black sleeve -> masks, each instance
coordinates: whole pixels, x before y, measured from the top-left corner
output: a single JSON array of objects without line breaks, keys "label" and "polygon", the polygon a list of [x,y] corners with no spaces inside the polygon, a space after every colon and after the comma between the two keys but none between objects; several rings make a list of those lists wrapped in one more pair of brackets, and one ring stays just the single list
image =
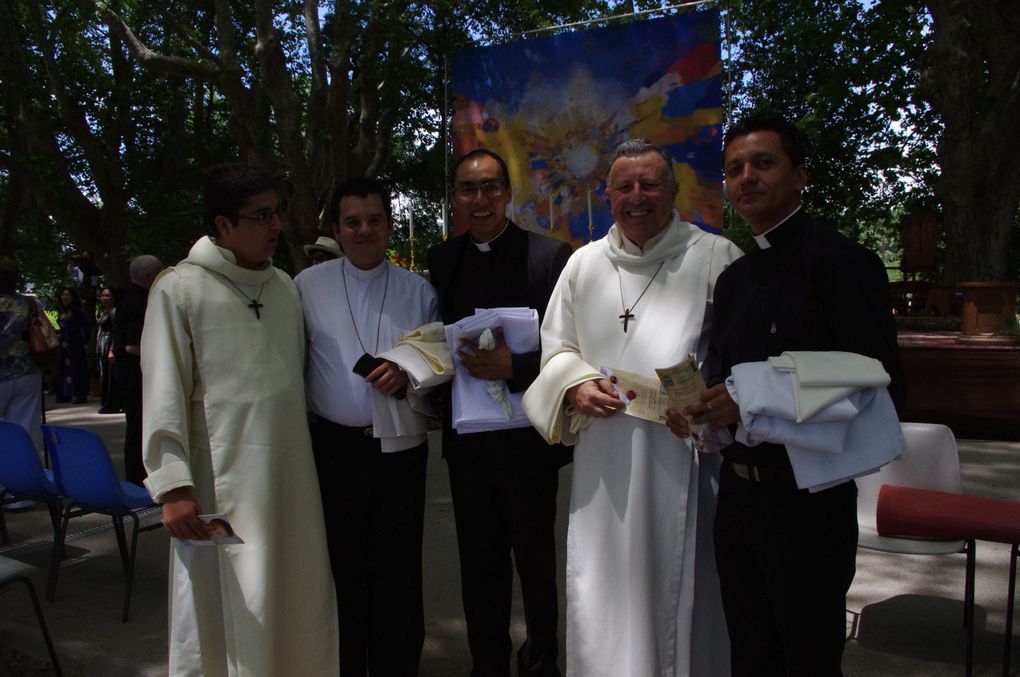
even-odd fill
[{"label": "black sleeve", "polygon": [[[544,265],[543,278],[541,282],[544,286],[540,301],[536,306],[539,316],[540,325],[543,320],[548,302],[554,288],[567,261],[573,252],[568,244],[561,242],[557,243],[550,241],[548,245],[556,245],[549,248],[549,252],[542,252],[542,261]],[[510,391],[515,393],[525,391],[537,377],[539,372],[541,357],[541,350],[512,356],[513,376],[506,381]]]},{"label": "black sleeve", "polygon": [[888,389],[898,412],[902,412],[906,397],[906,389],[896,336],[895,322],[891,308],[887,274],[881,261],[875,254],[862,247],[853,247],[840,250],[822,258],[814,271],[816,287],[824,300],[830,332],[835,339],[834,349],[862,354],[880,360],[892,379]]}]

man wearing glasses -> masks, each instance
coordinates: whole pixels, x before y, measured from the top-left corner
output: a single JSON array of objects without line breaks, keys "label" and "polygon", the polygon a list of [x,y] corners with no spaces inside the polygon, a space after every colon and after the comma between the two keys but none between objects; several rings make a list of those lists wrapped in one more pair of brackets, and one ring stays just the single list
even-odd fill
[{"label": "man wearing glasses", "polygon": [[[330,571],[317,478],[305,416],[304,379],[305,336],[300,300],[292,279],[271,264],[281,228],[279,197],[270,175],[246,165],[225,165],[208,173],[205,191],[206,224],[212,234],[197,241],[185,260],[165,272],[152,286],[142,341],[144,458],[149,474],[145,484],[162,508],[163,523],[172,537],[169,674],[335,675],[338,669],[336,605]],[[209,541],[210,534],[199,514],[224,513],[243,544],[206,547],[182,544],[179,539]]]},{"label": "man wearing glasses", "polygon": [[[448,464],[458,540],[463,599],[474,677],[509,677],[512,646],[509,631],[514,562],[517,568],[528,626],[526,640],[518,652],[518,672],[522,677],[558,676],[557,601],[554,531],[558,470],[565,457],[562,448],[550,448],[532,427],[461,435],[451,428],[449,401],[446,405],[442,447]],[[430,279],[437,289],[443,322],[450,324],[474,313],[476,308],[531,307],[543,316],[554,285],[571,252],[569,245],[520,228],[505,216],[512,193],[505,161],[492,151],[477,149],[460,157],[453,170],[453,208],[468,224],[468,232],[439,245],[429,252]],[[511,392],[523,392],[538,374],[540,351],[512,355],[501,339],[494,348],[460,356],[472,378],[505,380]]]}]

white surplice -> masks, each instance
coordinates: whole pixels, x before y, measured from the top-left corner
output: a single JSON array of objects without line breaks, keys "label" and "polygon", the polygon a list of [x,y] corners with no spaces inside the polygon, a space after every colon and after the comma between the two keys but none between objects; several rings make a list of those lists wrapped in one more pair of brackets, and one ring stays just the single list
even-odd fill
[{"label": "white surplice", "polygon": [[[233,255],[204,237],[194,245],[187,259],[165,272],[151,288],[142,340],[144,457],[149,476],[145,483],[157,500],[174,488],[192,485],[204,513],[225,513],[244,544],[210,547],[189,547],[172,540],[170,572],[170,676],[334,675],[338,673],[336,601],[329,566],[318,485],[306,421],[303,374],[305,346],[301,306],[296,287],[286,274],[273,267],[253,271],[236,265]],[[254,298],[259,305],[260,320],[250,306]]]},{"label": "white surplice", "polygon": [[[688,441],[677,438],[663,425],[619,413],[609,418],[588,421],[576,436],[567,547],[567,673],[574,677],[673,677],[729,674],[728,646],[712,552],[713,485],[719,457],[695,453]],[[731,243],[680,220],[676,212],[665,230],[647,242],[643,251],[623,238],[615,225],[606,237],[579,249],[568,261],[550,301],[542,327],[542,371],[524,398],[525,411],[547,439],[574,442],[562,401],[566,388],[596,376],[603,366],[655,377],[654,368],[673,365],[691,354],[704,358],[714,279],[741,251]],[[633,314],[625,333],[620,316],[628,307]]]}]

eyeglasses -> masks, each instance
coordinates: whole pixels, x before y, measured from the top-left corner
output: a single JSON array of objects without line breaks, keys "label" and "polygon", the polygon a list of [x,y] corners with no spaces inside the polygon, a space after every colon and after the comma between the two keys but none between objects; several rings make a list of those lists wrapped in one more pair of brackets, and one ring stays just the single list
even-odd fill
[{"label": "eyeglasses", "polygon": [[466,183],[457,185],[453,188],[453,192],[456,197],[463,199],[471,199],[480,191],[487,197],[498,197],[504,193],[505,188],[501,183],[494,181],[487,181],[480,184]]},{"label": "eyeglasses", "polygon": [[274,217],[282,217],[286,210],[286,205],[281,205],[274,209],[266,209],[260,210],[252,215],[248,215],[237,213],[234,214],[235,218],[253,221],[260,227],[266,227],[273,221]]}]

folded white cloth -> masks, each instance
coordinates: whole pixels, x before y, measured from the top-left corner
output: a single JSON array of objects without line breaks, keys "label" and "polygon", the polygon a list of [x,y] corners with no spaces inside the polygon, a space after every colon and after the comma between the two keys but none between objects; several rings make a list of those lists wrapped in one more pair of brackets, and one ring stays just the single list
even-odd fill
[{"label": "folded white cloth", "polygon": [[822,409],[860,389],[869,387],[882,388],[888,386],[890,379],[880,361],[860,354],[840,351],[788,351],[779,356],[770,357],[768,361],[774,369],[792,374],[794,382],[794,393],[796,405],[797,421],[803,421],[812,417]]},{"label": "folded white cloth", "polygon": [[[850,479],[871,473],[898,457],[906,445],[894,406],[886,388],[839,383],[834,375],[829,378],[829,385],[807,387],[832,388],[850,392],[820,408],[818,404],[831,397],[833,390],[818,398],[819,391],[809,391],[812,415],[801,421],[798,410],[798,380],[785,362],[781,362],[782,369],[776,369],[771,361],[746,363],[735,366],[725,385],[740,409],[741,421],[736,434],[737,441],[751,447],[766,442],[785,444],[798,487],[818,491]],[[817,366],[825,352],[804,360],[799,352],[796,363]]]},{"label": "folded white cloth", "polygon": [[412,390],[430,388],[453,379],[454,368],[443,324],[437,321],[419,327],[405,335],[392,349],[379,354],[379,358],[390,360],[399,366],[407,373]]},{"label": "folded white cloth", "polygon": [[454,367],[455,375],[452,391],[452,405],[453,427],[461,434],[532,426],[520,405],[524,393],[507,393],[512,415],[507,417],[503,404],[494,402],[490,396],[486,381],[471,377],[457,355],[461,347],[461,339],[467,339],[476,343],[485,329],[503,328],[504,341],[513,354],[521,354],[539,350],[539,328],[537,311],[530,308],[494,308],[490,309],[476,309],[476,313],[444,328]]}]

